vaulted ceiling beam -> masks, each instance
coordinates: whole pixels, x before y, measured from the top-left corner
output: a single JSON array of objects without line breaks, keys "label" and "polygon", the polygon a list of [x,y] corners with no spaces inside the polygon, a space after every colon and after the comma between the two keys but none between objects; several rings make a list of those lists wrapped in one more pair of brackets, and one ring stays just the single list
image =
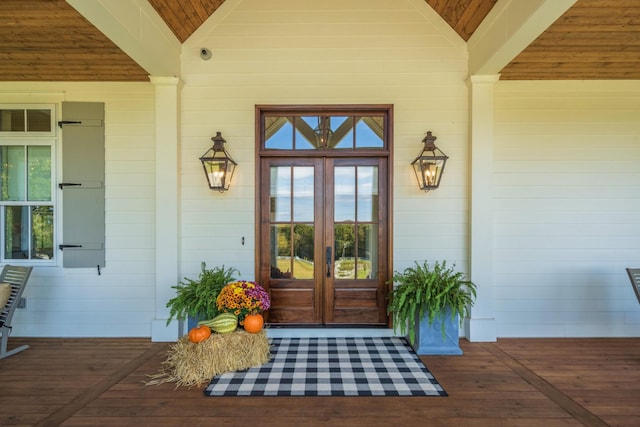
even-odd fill
[{"label": "vaulted ceiling beam", "polygon": [[499,0],[468,41],[469,61],[469,75],[490,75],[497,74],[514,58],[530,44],[574,4],[578,0],[529,0],[525,1],[511,0]]},{"label": "vaulted ceiling beam", "polygon": [[143,68],[152,76],[179,77],[181,68],[180,64],[181,44],[147,0],[116,1],[110,0],[65,0]]}]

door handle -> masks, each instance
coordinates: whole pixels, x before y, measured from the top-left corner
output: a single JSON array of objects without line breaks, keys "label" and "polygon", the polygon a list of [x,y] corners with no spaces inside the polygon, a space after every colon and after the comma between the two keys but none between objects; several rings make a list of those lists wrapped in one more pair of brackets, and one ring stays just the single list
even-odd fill
[{"label": "door handle", "polygon": [[329,246],[327,246],[326,249],[326,255],[327,273],[327,277],[331,277],[331,266],[332,252],[332,248]]}]

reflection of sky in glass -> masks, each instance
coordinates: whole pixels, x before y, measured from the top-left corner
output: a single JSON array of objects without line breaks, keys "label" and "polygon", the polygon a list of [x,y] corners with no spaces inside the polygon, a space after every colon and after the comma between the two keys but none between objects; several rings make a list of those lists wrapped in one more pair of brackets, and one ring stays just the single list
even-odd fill
[{"label": "reflection of sky in glass", "polygon": [[330,126],[331,130],[335,132],[349,117],[337,116],[332,116],[330,119]]},{"label": "reflection of sky in glass", "polygon": [[[314,204],[315,192],[314,185],[314,166],[279,166],[271,168],[271,220],[278,222],[314,222]],[[334,221],[339,222],[356,220],[356,204],[357,206],[357,220],[362,221],[376,221],[374,215],[377,211],[378,177],[378,169],[374,166],[340,166],[334,168]],[[291,218],[291,211],[293,203],[293,218]]]},{"label": "reflection of sky in glass", "polygon": [[377,167],[358,167],[358,220],[363,221],[372,221],[376,220],[373,216],[374,208],[374,204],[378,200],[372,196],[377,194]]},{"label": "reflection of sky in glass", "polygon": [[357,193],[358,219],[364,221],[372,221],[374,209],[373,203],[378,199],[372,196],[377,194],[377,167],[336,167],[334,174],[335,178],[334,200],[335,206],[334,211],[334,221],[351,221],[355,220],[356,194],[356,169],[357,171]]},{"label": "reflection of sky in glass", "polygon": [[[315,149],[315,140],[310,140],[302,133],[296,127],[296,136],[295,134],[296,142],[296,149]],[[295,120],[299,121],[301,120],[307,124],[311,129],[315,129],[317,125],[318,118],[315,116],[303,116],[301,117],[295,117]],[[302,126],[298,123],[297,127]]]},{"label": "reflection of sky in glass", "polygon": [[383,141],[363,120],[359,120],[356,126],[356,147],[368,147],[379,148],[383,147]]},{"label": "reflection of sky in glass", "polygon": [[[291,208],[293,202],[293,220],[299,222],[313,222],[314,218],[314,166],[308,166],[293,167],[288,166],[271,167],[271,179],[270,188],[272,204],[271,211],[271,217],[272,221],[281,222],[287,222],[291,221]],[[292,171],[293,173],[293,194],[292,192]]]},{"label": "reflection of sky in glass", "polygon": [[291,122],[287,121],[282,127],[265,142],[265,147],[269,149],[293,149],[293,127]]},{"label": "reflection of sky in glass", "polygon": [[283,166],[279,167],[271,167],[271,177],[270,190],[272,202],[271,211],[271,217],[272,221],[289,221],[290,219],[291,198],[290,194],[291,190],[291,167],[287,166]]},{"label": "reflection of sky in glass", "polygon": [[305,122],[313,129],[317,127],[318,123],[318,116],[302,116],[298,118],[301,119]]},{"label": "reflection of sky in glass", "polygon": [[343,221],[351,221],[355,220],[355,167],[350,166],[348,167],[335,167],[334,172],[334,220],[338,222]]},{"label": "reflection of sky in glass", "polygon": [[336,149],[352,149],[353,147],[353,130],[349,130],[339,142],[333,141],[336,145],[333,147]]},{"label": "reflection of sky in glass", "polygon": [[314,214],[314,167],[294,167],[294,179],[293,183],[294,187],[293,197],[294,209],[294,221],[298,221],[313,222]]},{"label": "reflection of sky in glass", "polygon": [[[279,119],[268,116],[267,120],[276,120],[271,124],[275,127],[280,126],[265,142],[265,149],[294,149],[294,131],[295,133],[295,150],[315,150],[315,140],[310,140],[311,131],[318,127],[320,115],[309,116],[283,117]],[[329,116],[330,126],[336,139],[331,142],[334,149],[354,149],[353,139],[354,131],[352,125],[354,117],[350,116]],[[380,118],[368,117],[357,117],[355,128],[356,137],[355,148],[382,148],[384,144],[381,136],[377,135],[364,119],[370,123],[374,120],[379,121]],[[296,120],[298,124],[295,129],[291,120]],[[306,127],[306,135],[298,129]],[[343,124],[346,129],[338,130]]]}]

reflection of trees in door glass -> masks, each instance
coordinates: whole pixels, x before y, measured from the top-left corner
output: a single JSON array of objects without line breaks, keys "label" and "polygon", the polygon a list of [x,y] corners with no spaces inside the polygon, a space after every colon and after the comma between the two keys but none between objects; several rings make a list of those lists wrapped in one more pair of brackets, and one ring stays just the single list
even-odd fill
[{"label": "reflection of trees in door glass", "polygon": [[271,259],[271,278],[279,278],[314,279],[314,229],[313,225],[307,224],[282,224],[271,226],[271,233],[272,250]]},{"label": "reflection of trees in door glass", "polygon": [[336,279],[351,279],[355,278],[355,272],[356,264],[354,256],[355,246],[355,228],[353,224],[334,224],[334,242],[335,260],[334,275]]},{"label": "reflection of trees in door glass", "polygon": [[358,260],[357,268],[358,266],[357,278],[362,279],[371,279],[377,277],[377,266],[376,262],[377,258],[377,242],[378,226],[375,224],[358,224],[358,240],[357,245],[358,253],[357,262]]},{"label": "reflection of trees in door glass", "polygon": [[[376,250],[377,226],[373,224],[334,224],[334,241],[335,261],[334,274],[336,279],[369,279],[377,277],[375,262],[377,255]],[[357,236],[354,234],[357,228]]]},{"label": "reflection of trees in door glass", "polygon": [[293,273],[293,277],[297,279],[314,279],[314,228],[312,225],[304,224],[296,224],[294,227],[294,246]]},{"label": "reflection of trees in door glass", "polygon": [[271,228],[270,237],[271,245],[270,243],[271,252],[270,256],[271,274],[271,278],[287,278],[291,277],[291,232],[289,224],[285,225],[272,225]]}]

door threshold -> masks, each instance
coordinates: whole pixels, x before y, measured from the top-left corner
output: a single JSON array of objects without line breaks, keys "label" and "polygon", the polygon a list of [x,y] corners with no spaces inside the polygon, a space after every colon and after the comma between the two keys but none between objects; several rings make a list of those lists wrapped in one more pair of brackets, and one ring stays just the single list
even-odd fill
[{"label": "door threshold", "polygon": [[328,337],[332,338],[343,337],[388,337],[395,336],[393,329],[383,328],[287,328],[271,328],[267,327],[266,330],[268,338],[321,338]]}]

